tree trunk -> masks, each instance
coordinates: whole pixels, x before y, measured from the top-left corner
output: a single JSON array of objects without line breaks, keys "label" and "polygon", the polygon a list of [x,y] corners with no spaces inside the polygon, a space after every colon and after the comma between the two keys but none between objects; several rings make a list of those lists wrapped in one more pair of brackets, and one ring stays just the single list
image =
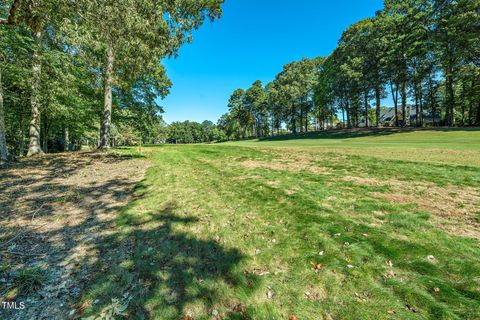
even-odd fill
[{"label": "tree trunk", "polygon": [[392,98],[394,102],[395,121],[395,126],[397,127],[399,126],[398,115],[398,86],[399,85],[395,84],[390,80],[390,86],[391,90]]},{"label": "tree trunk", "polygon": [[308,111],[305,113],[305,132],[308,133]]},{"label": "tree trunk", "polygon": [[[308,104],[308,96],[309,95],[305,96],[305,105],[306,109],[305,114],[305,131],[307,134],[308,130],[308,117],[309,113],[308,109],[309,111]],[[311,109],[314,110],[314,108]]]},{"label": "tree trunk", "polygon": [[303,132],[304,130],[303,122],[304,116],[303,118],[304,113],[304,109],[301,105],[300,110],[300,132]]},{"label": "tree trunk", "polygon": [[365,127],[368,128],[369,126],[369,113],[368,98],[368,94],[366,91],[364,94],[365,116]]},{"label": "tree trunk", "polygon": [[407,124],[407,116],[406,112],[407,100],[407,84],[406,80],[403,80],[402,83],[402,89],[401,93],[402,99],[402,110],[403,122],[403,126],[406,126]]},{"label": "tree trunk", "polygon": [[448,119],[448,123],[451,127],[456,125],[455,120],[455,103],[454,98],[453,81],[452,76],[447,76],[446,84],[447,88],[447,101],[448,114],[449,118]]},{"label": "tree trunk", "polygon": [[113,75],[114,54],[112,46],[109,46],[107,50],[106,57],[106,64],[104,72],[104,107],[102,123],[101,127],[100,144],[99,149],[106,149],[110,148],[110,143],[109,139],[111,123],[112,105],[112,97]]},{"label": "tree trunk", "polygon": [[3,161],[7,161],[9,157],[9,155],[6,143],[6,137],[5,120],[4,111],[3,96],[2,71],[0,67],[0,162]]},{"label": "tree trunk", "polygon": [[294,104],[293,103],[292,112],[292,130],[293,134],[296,134],[297,133],[296,122],[296,109]]},{"label": "tree trunk", "polygon": [[468,113],[469,115],[468,119],[469,125],[474,125],[474,98],[473,100],[474,95],[475,83],[473,78],[472,77],[470,92],[469,105],[469,109]]},{"label": "tree trunk", "polygon": [[376,108],[376,127],[379,127],[380,115],[380,107],[381,101],[380,93],[380,89],[378,86],[375,88],[375,92]]},{"label": "tree trunk", "polygon": [[480,100],[478,100],[478,103],[477,110],[475,123],[476,125],[480,125]]},{"label": "tree trunk", "polygon": [[[451,126],[455,126],[456,125],[455,120],[455,100],[454,91],[453,68],[453,64],[452,57],[449,57],[448,62],[446,73],[446,82],[445,80],[446,90],[447,113],[448,117],[446,120],[447,120],[447,124]],[[451,52],[449,55],[451,56]]]},{"label": "tree trunk", "polygon": [[28,157],[40,154],[43,154],[40,144],[40,92],[41,72],[40,45],[42,32],[40,27],[37,27],[37,29],[34,33],[34,37],[35,43],[32,58],[32,66],[31,99],[31,119],[29,131],[29,145],[27,155]]},{"label": "tree trunk", "polygon": [[415,86],[415,106],[416,118],[415,116],[416,127],[419,127],[420,122],[419,119],[419,103],[418,94]]},{"label": "tree trunk", "polygon": [[17,135],[18,143],[18,156],[20,157],[24,157],[25,145],[24,120],[24,115],[20,112],[19,116],[18,127]]},{"label": "tree trunk", "polygon": [[463,96],[461,100],[462,100],[461,109],[461,126],[465,126],[465,105],[467,100],[466,87],[466,81],[464,81],[462,86],[462,90]]},{"label": "tree trunk", "polygon": [[64,130],[64,150],[65,152],[69,151],[69,146],[70,142],[69,135],[69,129],[67,125]]},{"label": "tree trunk", "polygon": [[347,98],[346,100],[346,104],[345,105],[346,109],[347,125],[348,128],[351,128],[351,121],[350,106],[350,102]]},{"label": "tree trunk", "polygon": [[44,118],[44,124],[43,141],[43,151],[46,153],[48,153],[48,139],[49,127],[50,127],[48,119],[45,115]]},{"label": "tree trunk", "polygon": [[419,117],[419,124],[422,128],[424,124],[423,113],[424,115],[423,110],[424,110],[423,105],[423,92],[421,84],[420,83],[419,90],[419,94],[418,92],[419,100],[419,112],[420,114],[416,116]]},{"label": "tree trunk", "polygon": [[433,78],[429,77],[428,86],[428,90],[429,102],[430,110],[432,118],[432,123],[434,127],[436,125],[435,114],[435,100],[434,102],[435,97],[435,93],[433,92],[433,88],[432,79]]}]

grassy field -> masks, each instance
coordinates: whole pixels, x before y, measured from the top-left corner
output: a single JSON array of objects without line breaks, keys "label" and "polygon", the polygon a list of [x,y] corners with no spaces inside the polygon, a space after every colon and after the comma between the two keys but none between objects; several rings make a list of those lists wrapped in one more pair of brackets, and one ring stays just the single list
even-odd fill
[{"label": "grassy field", "polygon": [[144,180],[136,187],[134,198],[118,214],[116,231],[104,238],[92,285],[78,304],[86,316],[123,310],[133,319],[480,319],[480,131],[467,131],[421,131],[402,133],[344,132],[276,139],[209,145],[148,147],[125,149],[120,152],[147,158],[152,162]]}]

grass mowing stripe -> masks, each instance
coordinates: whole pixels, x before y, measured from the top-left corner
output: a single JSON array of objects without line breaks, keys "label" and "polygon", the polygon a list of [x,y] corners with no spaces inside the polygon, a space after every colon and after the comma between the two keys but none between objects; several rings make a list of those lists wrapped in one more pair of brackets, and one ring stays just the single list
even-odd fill
[{"label": "grass mowing stripe", "polygon": [[[392,172],[405,183],[428,181],[439,184],[439,175],[448,178],[459,188],[471,186],[477,178],[465,179],[471,168],[449,170],[447,166],[420,164],[413,166],[403,161],[376,161],[362,155],[338,157],[336,153],[317,154],[309,153],[299,160],[296,149],[280,157],[277,149],[261,148],[199,145],[149,148],[149,155],[156,163],[149,171],[135,198],[119,215],[119,233],[105,241],[106,247],[116,248],[114,253],[104,249],[105,255],[99,263],[104,269],[83,302],[100,298],[102,302],[86,310],[88,314],[95,314],[108,304],[109,297],[119,297],[128,290],[134,297],[127,309],[131,318],[178,319],[190,314],[194,319],[209,319],[214,313],[226,319],[285,319],[294,313],[299,319],[328,318],[353,319],[388,319],[394,316],[401,319],[475,319],[479,316],[478,296],[480,265],[478,241],[448,234],[432,225],[432,214],[413,204],[398,204],[376,197],[374,193],[393,192],[395,187],[388,184],[368,185],[344,178],[357,173],[382,181],[389,175],[380,168],[388,163]],[[318,168],[312,171],[304,170],[302,160],[309,167],[313,162]]]}]

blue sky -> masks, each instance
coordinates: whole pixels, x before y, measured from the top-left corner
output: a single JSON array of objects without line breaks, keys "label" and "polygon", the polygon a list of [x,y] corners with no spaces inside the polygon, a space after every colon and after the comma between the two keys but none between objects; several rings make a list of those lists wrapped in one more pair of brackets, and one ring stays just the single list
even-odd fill
[{"label": "blue sky", "polygon": [[227,104],[230,94],[237,88],[247,88],[257,79],[261,80],[264,84],[272,80],[285,64],[306,57],[327,56],[334,50],[343,30],[356,21],[372,16],[383,7],[383,0],[295,0],[225,0],[222,18],[212,23],[207,23],[194,33],[193,43],[184,46],[181,50],[178,58],[164,61],[169,76],[173,83],[170,95],[160,103],[165,109],[164,119],[168,122],[189,120],[196,121],[210,120],[216,122],[221,115],[227,111]]}]

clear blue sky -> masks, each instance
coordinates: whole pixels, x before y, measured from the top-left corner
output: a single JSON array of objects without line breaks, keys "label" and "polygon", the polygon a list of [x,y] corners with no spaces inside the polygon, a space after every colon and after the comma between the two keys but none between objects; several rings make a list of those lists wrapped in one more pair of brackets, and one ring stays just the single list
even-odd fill
[{"label": "clear blue sky", "polygon": [[216,122],[221,115],[227,111],[227,104],[230,94],[237,88],[248,88],[257,78],[265,84],[273,79],[286,63],[306,57],[327,56],[334,50],[343,30],[353,23],[367,17],[373,16],[375,12],[383,7],[383,0],[295,0],[227,0],[223,6],[223,17],[213,23],[207,23],[194,33],[193,43],[183,46],[177,59],[165,61],[168,74],[173,83],[170,95],[160,103],[165,109],[164,119],[168,122],[189,120],[196,121],[210,120]]}]

